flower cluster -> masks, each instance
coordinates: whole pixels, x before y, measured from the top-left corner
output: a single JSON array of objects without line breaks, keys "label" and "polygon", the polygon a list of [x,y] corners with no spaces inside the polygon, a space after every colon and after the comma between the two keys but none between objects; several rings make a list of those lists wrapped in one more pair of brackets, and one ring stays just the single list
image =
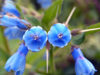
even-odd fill
[{"label": "flower cluster", "polygon": [[[5,68],[9,73],[12,69],[15,73],[15,75],[22,75],[24,71],[25,67],[26,60],[26,56],[28,52],[28,50],[31,50],[33,52],[37,52],[44,48],[46,45],[47,41],[55,47],[57,47],[61,48],[65,46],[70,42],[71,38],[71,33],[69,29],[64,24],[58,23],[53,25],[48,33],[44,30],[43,31],[42,27],[38,26],[31,27],[31,24],[25,20],[20,18],[20,14],[16,8],[13,1],[11,0],[5,0],[4,6],[2,8],[2,14],[0,14],[0,25],[4,26],[6,27],[4,33],[5,35],[9,40],[14,39],[18,39],[23,40],[23,42],[20,46],[17,52],[9,58],[5,66]],[[74,48],[72,52],[72,55],[76,62],[76,67],[75,65],[76,73],[78,75],[94,75],[95,70],[96,71],[94,67],[83,55],[79,48]],[[41,3],[40,0],[37,1]],[[80,69],[81,71],[78,70]],[[86,67],[83,67],[84,66]]]}]

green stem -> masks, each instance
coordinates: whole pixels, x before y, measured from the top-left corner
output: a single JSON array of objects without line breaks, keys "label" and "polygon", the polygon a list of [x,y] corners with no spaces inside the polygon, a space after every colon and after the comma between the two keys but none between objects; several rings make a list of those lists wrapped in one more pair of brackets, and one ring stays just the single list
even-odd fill
[{"label": "green stem", "polygon": [[54,74],[55,68],[54,62],[53,51],[53,46],[51,46],[50,53],[50,68],[51,66],[50,71],[53,75]]},{"label": "green stem", "polygon": [[10,49],[8,45],[8,42],[4,35],[4,29],[5,28],[1,27],[0,28],[2,35],[3,42],[5,46],[7,52],[10,54]]}]

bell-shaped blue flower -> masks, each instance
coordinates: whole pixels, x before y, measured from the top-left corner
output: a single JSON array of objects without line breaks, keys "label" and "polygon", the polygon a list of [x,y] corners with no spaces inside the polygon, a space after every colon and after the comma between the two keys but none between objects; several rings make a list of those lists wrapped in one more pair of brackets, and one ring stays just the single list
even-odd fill
[{"label": "bell-shaped blue flower", "polygon": [[72,53],[72,55],[75,61],[75,69],[76,75],[94,75],[94,74],[96,71],[95,67],[93,65],[89,60],[84,57],[80,49],[81,48],[73,48]]},{"label": "bell-shaped blue flower", "polygon": [[2,15],[4,16],[0,17],[0,25],[9,27],[16,26],[18,21],[19,21],[19,19],[15,17],[12,17],[8,15]]},{"label": "bell-shaped blue flower", "polygon": [[24,70],[25,68],[26,60],[26,56],[28,52],[28,50],[26,46],[22,43],[19,48],[17,52],[8,59],[5,65],[5,67],[6,71],[10,72],[12,69],[15,73],[15,75],[23,75]]},{"label": "bell-shaped blue flower", "polygon": [[48,33],[48,41],[54,46],[60,47],[61,48],[65,46],[70,42],[71,38],[71,33],[69,29],[63,24],[59,23],[53,25]]},{"label": "bell-shaped blue flower", "polygon": [[84,56],[79,47],[75,46],[72,46],[71,48],[72,52],[73,53],[71,53],[75,61],[76,59],[77,61],[78,57],[83,57],[84,57]]},{"label": "bell-shaped blue flower", "polygon": [[7,38],[9,40],[16,39],[20,39],[21,41],[26,30],[19,29],[19,28],[15,26],[16,27],[9,27],[5,29],[4,34]]},{"label": "bell-shaped blue flower", "polygon": [[33,27],[25,32],[24,37],[23,35],[23,39],[25,43],[25,44],[28,48],[30,50],[34,52],[40,51],[40,49],[42,49],[46,44],[47,39],[47,35],[46,31],[44,31],[41,27],[37,26],[38,27]]},{"label": "bell-shaped blue flower", "polygon": [[8,27],[16,26],[21,29],[26,30],[31,27],[31,24],[29,23],[25,20],[19,18],[11,14],[5,14],[7,15],[2,15],[4,16],[0,17],[0,25]]},{"label": "bell-shaped blue flower", "polygon": [[16,6],[15,6],[13,1],[11,0],[5,0],[5,2],[2,8],[2,14],[10,13],[16,15],[18,17],[20,17],[20,13],[19,12],[16,8]]}]

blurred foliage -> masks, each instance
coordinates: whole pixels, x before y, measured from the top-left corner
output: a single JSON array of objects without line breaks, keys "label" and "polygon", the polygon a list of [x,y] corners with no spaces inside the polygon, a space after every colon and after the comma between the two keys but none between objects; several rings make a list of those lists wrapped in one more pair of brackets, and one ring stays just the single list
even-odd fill
[{"label": "blurred foliage", "polygon": [[[20,12],[21,14],[21,18],[23,18],[29,21],[32,25],[32,26],[36,26],[38,25],[42,26],[45,30],[49,31],[50,28],[52,24],[59,22],[60,23],[64,23],[66,20],[73,6],[77,6],[77,8],[71,19],[69,23],[69,27],[71,30],[74,29],[84,29],[99,28],[100,26],[100,4],[99,0],[53,0],[53,2],[51,6],[46,10],[39,8],[38,10],[34,7],[39,7],[35,4],[36,0],[15,0],[16,4],[16,6]],[[95,30],[97,31],[93,31],[77,35],[72,37],[72,44],[76,44],[80,46],[82,49],[85,55],[94,65],[98,71],[95,75],[100,75],[100,37],[100,30]],[[65,47],[60,49],[58,48],[53,48],[53,53],[55,72],[55,73],[51,75],[75,75],[74,66],[74,62],[71,56],[70,51],[71,43],[69,43],[68,46]],[[7,59],[13,54],[15,53],[21,41],[17,40],[12,40],[6,41],[8,40],[4,37],[3,30],[5,28],[1,27],[0,28],[0,66],[0,75],[13,75],[13,73],[12,72],[8,73],[4,70],[4,64],[5,64]],[[24,74],[25,75],[41,75],[41,74],[45,75],[46,73],[46,62],[44,56],[46,49],[45,47],[44,49],[37,53],[35,52],[36,53],[29,52],[26,60],[27,60],[26,68]],[[49,62],[49,64],[49,69],[51,66]]]}]

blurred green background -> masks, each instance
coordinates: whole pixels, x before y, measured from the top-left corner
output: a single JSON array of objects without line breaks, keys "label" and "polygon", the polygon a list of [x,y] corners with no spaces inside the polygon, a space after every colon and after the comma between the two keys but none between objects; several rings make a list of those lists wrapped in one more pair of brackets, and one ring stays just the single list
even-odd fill
[{"label": "blurred green background", "polygon": [[[99,28],[100,26],[100,0],[52,0],[52,6],[45,10],[44,9],[40,7],[40,5],[36,3],[36,0],[15,0],[16,6],[20,12],[21,14],[21,18],[23,18],[27,20],[34,26],[40,25],[41,26],[46,30],[49,31],[50,28],[52,24],[59,22],[60,23],[64,23],[66,20],[73,6],[76,6],[77,8],[71,19],[69,23],[69,26],[70,30],[77,29],[82,29],[95,28]],[[70,42],[67,47],[61,48],[53,48],[54,73],[53,71],[52,75],[75,75],[74,64],[75,63],[71,55],[70,50],[71,44],[72,43],[73,44],[79,45],[82,50],[84,54],[94,65],[98,71],[94,74],[96,75],[100,75],[100,32],[98,31],[92,31],[94,32],[85,33],[77,35],[72,37],[71,43]],[[9,73],[5,71],[4,66],[8,58],[17,51],[18,48],[21,41],[17,40],[10,40],[8,41],[5,37],[3,33],[4,29],[5,28],[0,26],[0,75],[13,75],[13,72],[9,72]],[[45,48],[39,52],[35,53],[29,52],[26,61],[26,69],[25,67],[24,75],[45,75],[46,73],[46,63],[44,55],[45,55],[46,48]],[[51,18],[49,17],[50,15],[52,18]],[[50,64],[49,69],[51,66]],[[53,17],[51,16],[51,15],[53,15]],[[60,8],[61,6],[61,10]],[[50,11],[51,9],[51,13]]]}]

